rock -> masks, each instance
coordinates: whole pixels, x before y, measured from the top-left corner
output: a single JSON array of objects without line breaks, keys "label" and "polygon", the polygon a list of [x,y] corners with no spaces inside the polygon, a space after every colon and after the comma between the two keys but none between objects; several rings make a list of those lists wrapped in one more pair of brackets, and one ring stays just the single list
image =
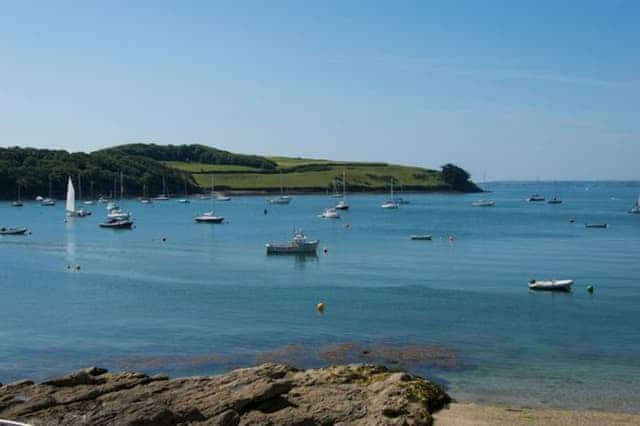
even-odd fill
[{"label": "rock", "polygon": [[433,420],[431,414],[450,401],[449,397],[439,386],[419,377],[401,372],[392,372],[381,366],[354,364],[302,371],[280,364],[267,363],[256,367],[235,370],[221,376],[170,379],[163,375],[149,376],[133,372],[113,373],[94,367],[38,384],[24,381],[0,387],[0,418],[14,419],[36,425],[176,425],[222,425],[226,426],[276,424],[289,425],[319,425],[342,424],[369,425],[431,425]]}]

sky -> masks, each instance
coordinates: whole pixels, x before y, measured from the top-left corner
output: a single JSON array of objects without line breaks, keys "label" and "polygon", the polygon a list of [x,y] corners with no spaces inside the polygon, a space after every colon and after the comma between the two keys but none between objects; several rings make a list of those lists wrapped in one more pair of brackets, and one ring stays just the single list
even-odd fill
[{"label": "sky", "polygon": [[86,151],[132,142],[167,144],[199,143],[241,153],[400,163],[435,168],[450,161],[470,171],[476,180],[558,180],[585,179],[640,180],[640,1],[497,1],[243,1],[51,1],[0,0],[0,146],[27,146]]}]

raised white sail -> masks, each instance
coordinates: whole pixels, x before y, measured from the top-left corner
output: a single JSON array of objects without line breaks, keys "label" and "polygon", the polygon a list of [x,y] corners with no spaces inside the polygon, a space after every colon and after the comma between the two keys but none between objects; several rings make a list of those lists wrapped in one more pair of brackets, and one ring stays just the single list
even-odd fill
[{"label": "raised white sail", "polygon": [[75,190],[72,181],[71,177],[69,177],[68,180],[67,194],[66,203],[66,210],[67,214],[73,215],[75,212]]}]

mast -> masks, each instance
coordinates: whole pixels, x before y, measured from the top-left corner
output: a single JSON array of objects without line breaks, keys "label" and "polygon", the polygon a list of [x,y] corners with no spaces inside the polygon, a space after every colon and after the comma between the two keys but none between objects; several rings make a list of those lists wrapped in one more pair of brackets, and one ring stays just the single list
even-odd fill
[{"label": "mast", "polygon": [[78,173],[78,185],[79,199],[81,202],[83,198],[82,195],[82,190],[81,175],[82,174]]},{"label": "mast", "polygon": [[52,199],[52,179],[50,174],[49,179],[49,199]]},{"label": "mast", "polygon": [[391,201],[394,202],[394,198],[393,185],[393,177],[391,177],[390,193],[391,197]]},{"label": "mast", "polygon": [[94,182],[92,179],[90,182],[90,192],[91,200],[95,199],[94,198]]},{"label": "mast", "polygon": [[163,194],[161,195],[167,196],[166,187],[166,180],[164,176],[163,177],[162,179],[163,183]]},{"label": "mast", "polygon": [[343,200],[346,200],[346,172],[343,168]]},{"label": "mast", "polygon": [[20,202],[21,200],[21,186],[19,181],[17,181],[17,201]]},{"label": "mast", "polygon": [[214,180],[214,176],[212,173],[211,178],[211,194],[210,198],[211,202],[211,208],[213,212],[214,198],[214,191],[215,185]]},{"label": "mast", "polygon": [[124,199],[123,198],[124,192],[123,177],[123,173],[121,170],[120,175],[120,200]]}]

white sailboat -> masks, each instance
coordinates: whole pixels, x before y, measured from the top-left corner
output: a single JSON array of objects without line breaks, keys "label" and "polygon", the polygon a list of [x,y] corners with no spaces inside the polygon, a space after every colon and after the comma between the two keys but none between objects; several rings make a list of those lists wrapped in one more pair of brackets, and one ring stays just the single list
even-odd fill
[{"label": "white sailboat", "polygon": [[41,200],[41,205],[44,206],[53,206],[56,204],[56,200],[52,198],[52,183],[51,176],[49,176],[49,195],[48,197]]},{"label": "white sailboat", "polygon": [[14,207],[21,207],[23,206],[23,202],[21,200],[21,189],[20,182],[18,182],[17,185],[17,199],[10,204]]},{"label": "white sailboat", "polygon": [[346,199],[346,173],[343,169],[343,180],[342,178],[343,184],[343,190],[342,199],[335,207],[335,209],[342,210],[348,210],[349,206]]},{"label": "white sailboat", "polygon": [[154,198],[154,200],[160,201],[164,201],[169,200],[169,197],[166,190],[166,181],[164,175],[162,179],[163,185],[163,192]]},{"label": "white sailboat", "polygon": [[640,214],[640,194],[634,206],[631,208],[630,213],[635,214]]},{"label": "white sailboat", "polygon": [[198,223],[222,223],[225,217],[216,215],[213,210],[214,194],[214,177],[215,176],[211,175],[211,206],[212,210],[204,213],[198,216],[193,219]]},{"label": "white sailboat", "polygon": [[291,200],[291,197],[287,195],[284,195],[283,179],[282,172],[280,172],[280,191],[281,195],[278,197],[270,199],[269,202],[271,204],[276,204],[280,205],[289,204]]},{"label": "white sailboat", "polygon": [[83,209],[76,210],[75,191],[71,177],[68,177],[66,204],[65,211],[67,216],[72,217],[85,217],[91,215],[91,212]]},{"label": "white sailboat", "polygon": [[223,194],[215,194],[215,188],[214,177],[212,174],[212,182],[211,197],[214,198],[215,196],[215,200],[218,201],[230,201],[231,199],[230,197]]},{"label": "white sailboat", "polygon": [[397,209],[399,208],[399,204],[395,201],[394,197],[393,186],[393,178],[391,178],[390,189],[390,199],[381,204],[381,208],[386,209]]}]

